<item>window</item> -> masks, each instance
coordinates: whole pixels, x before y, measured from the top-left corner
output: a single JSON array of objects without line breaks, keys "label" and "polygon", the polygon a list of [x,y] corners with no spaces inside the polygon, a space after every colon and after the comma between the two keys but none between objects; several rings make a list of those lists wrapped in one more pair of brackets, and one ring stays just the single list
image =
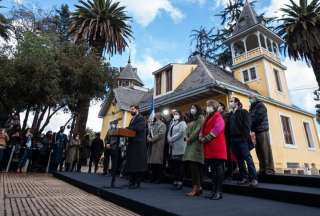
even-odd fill
[{"label": "window", "polygon": [[311,131],[310,126],[311,125],[307,122],[305,122],[303,123],[306,136],[308,144],[308,148],[315,148],[314,142]]},{"label": "window", "polygon": [[287,168],[290,168],[295,169],[300,167],[299,163],[295,162],[287,162]]},{"label": "window", "polygon": [[243,77],[243,81],[246,82],[254,80],[258,79],[257,78],[257,76],[255,67],[253,67],[248,70],[243,70],[242,73]]},{"label": "window", "polygon": [[172,90],[172,70],[167,70],[166,73],[166,91],[168,92]]},{"label": "window", "polygon": [[160,95],[161,93],[161,73],[155,75],[156,83],[156,95]]},{"label": "window", "polygon": [[294,142],[292,128],[290,118],[286,116],[281,116],[281,120],[283,132],[285,140],[285,144],[290,145],[294,145]]},{"label": "window", "polygon": [[250,72],[251,80],[255,80],[257,78],[256,73],[256,72],[255,68],[250,68]]},{"label": "window", "polygon": [[275,69],[274,68],[274,73],[276,82],[277,88],[278,91],[282,92],[282,87],[280,78],[279,71]]}]

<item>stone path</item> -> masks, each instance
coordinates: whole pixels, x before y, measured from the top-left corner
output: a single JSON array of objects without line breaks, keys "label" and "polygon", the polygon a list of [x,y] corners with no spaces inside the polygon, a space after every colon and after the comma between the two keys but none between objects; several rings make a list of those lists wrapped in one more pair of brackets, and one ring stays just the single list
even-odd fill
[{"label": "stone path", "polygon": [[97,216],[112,216],[119,216],[138,215],[130,211],[92,195],[66,183],[56,179],[49,175],[39,174],[10,174],[0,173],[0,216],[83,216],[88,215]]}]

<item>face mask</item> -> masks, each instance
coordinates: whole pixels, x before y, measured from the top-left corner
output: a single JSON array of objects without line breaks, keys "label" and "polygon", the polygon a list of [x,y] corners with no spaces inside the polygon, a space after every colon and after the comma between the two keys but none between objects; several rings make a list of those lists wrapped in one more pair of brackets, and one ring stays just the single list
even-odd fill
[{"label": "face mask", "polygon": [[111,127],[113,129],[117,128],[116,127],[116,125],[112,124]]},{"label": "face mask", "polygon": [[132,111],[131,114],[133,116],[137,115],[135,114],[137,113]]},{"label": "face mask", "polygon": [[214,110],[212,106],[208,106],[207,105],[206,112],[210,114],[214,112]]},{"label": "face mask", "polygon": [[249,99],[250,104],[254,103],[255,101],[255,99]]},{"label": "face mask", "polygon": [[193,116],[194,115],[197,113],[197,110],[193,108],[190,110],[190,112]]},{"label": "face mask", "polygon": [[174,115],[174,120],[179,120],[180,118],[180,116],[178,115]]}]

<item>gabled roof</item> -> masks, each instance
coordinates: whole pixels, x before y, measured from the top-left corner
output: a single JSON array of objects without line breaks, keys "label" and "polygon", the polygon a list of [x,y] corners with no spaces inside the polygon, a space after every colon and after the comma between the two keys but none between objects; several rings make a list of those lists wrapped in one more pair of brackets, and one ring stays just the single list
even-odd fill
[{"label": "gabled roof", "polygon": [[140,104],[142,100],[148,102],[146,101],[151,101],[152,97],[152,91],[150,90],[145,90],[137,89],[133,87],[121,87],[123,86],[116,88],[113,90],[113,94],[109,94],[109,96],[107,97],[102,105],[101,109],[99,113],[99,117],[101,118],[105,116],[111,103],[112,103],[113,99],[115,99],[120,109],[121,110],[128,111],[130,110],[130,106],[134,104]]},{"label": "gabled roof", "polygon": [[128,63],[125,67],[121,67],[120,69],[120,73],[117,79],[119,80],[123,79],[124,80],[133,80],[137,82],[140,86],[142,86],[144,85],[137,72],[137,68],[132,67],[130,59],[130,57]]},{"label": "gabled roof", "polygon": [[253,8],[251,6],[248,0],[246,0],[242,11],[237,22],[234,30],[232,34],[233,36],[247,30],[253,26],[259,24],[259,20],[257,15]]}]

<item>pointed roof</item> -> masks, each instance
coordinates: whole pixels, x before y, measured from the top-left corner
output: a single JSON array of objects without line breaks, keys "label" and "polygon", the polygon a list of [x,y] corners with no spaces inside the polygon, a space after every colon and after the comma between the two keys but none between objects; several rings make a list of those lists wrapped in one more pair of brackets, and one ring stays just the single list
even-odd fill
[{"label": "pointed roof", "polygon": [[258,16],[254,9],[251,6],[248,0],[246,0],[242,11],[238,20],[237,21],[235,28],[232,34],[233,35],[235,35],[247,30],[248,29],[253,26],[260,23],[259,22]]},{"label": "pointed roof", "polygon": [[120,69],[120,73],[117,79],[120,80],[133,80],[137,82],[139,86],[144,86],[143,82],[140,78],[137,72],[137,68],[134,68],[131,64],[131,59],[129,55],[128,63],[125,67],[121,67]]}]

